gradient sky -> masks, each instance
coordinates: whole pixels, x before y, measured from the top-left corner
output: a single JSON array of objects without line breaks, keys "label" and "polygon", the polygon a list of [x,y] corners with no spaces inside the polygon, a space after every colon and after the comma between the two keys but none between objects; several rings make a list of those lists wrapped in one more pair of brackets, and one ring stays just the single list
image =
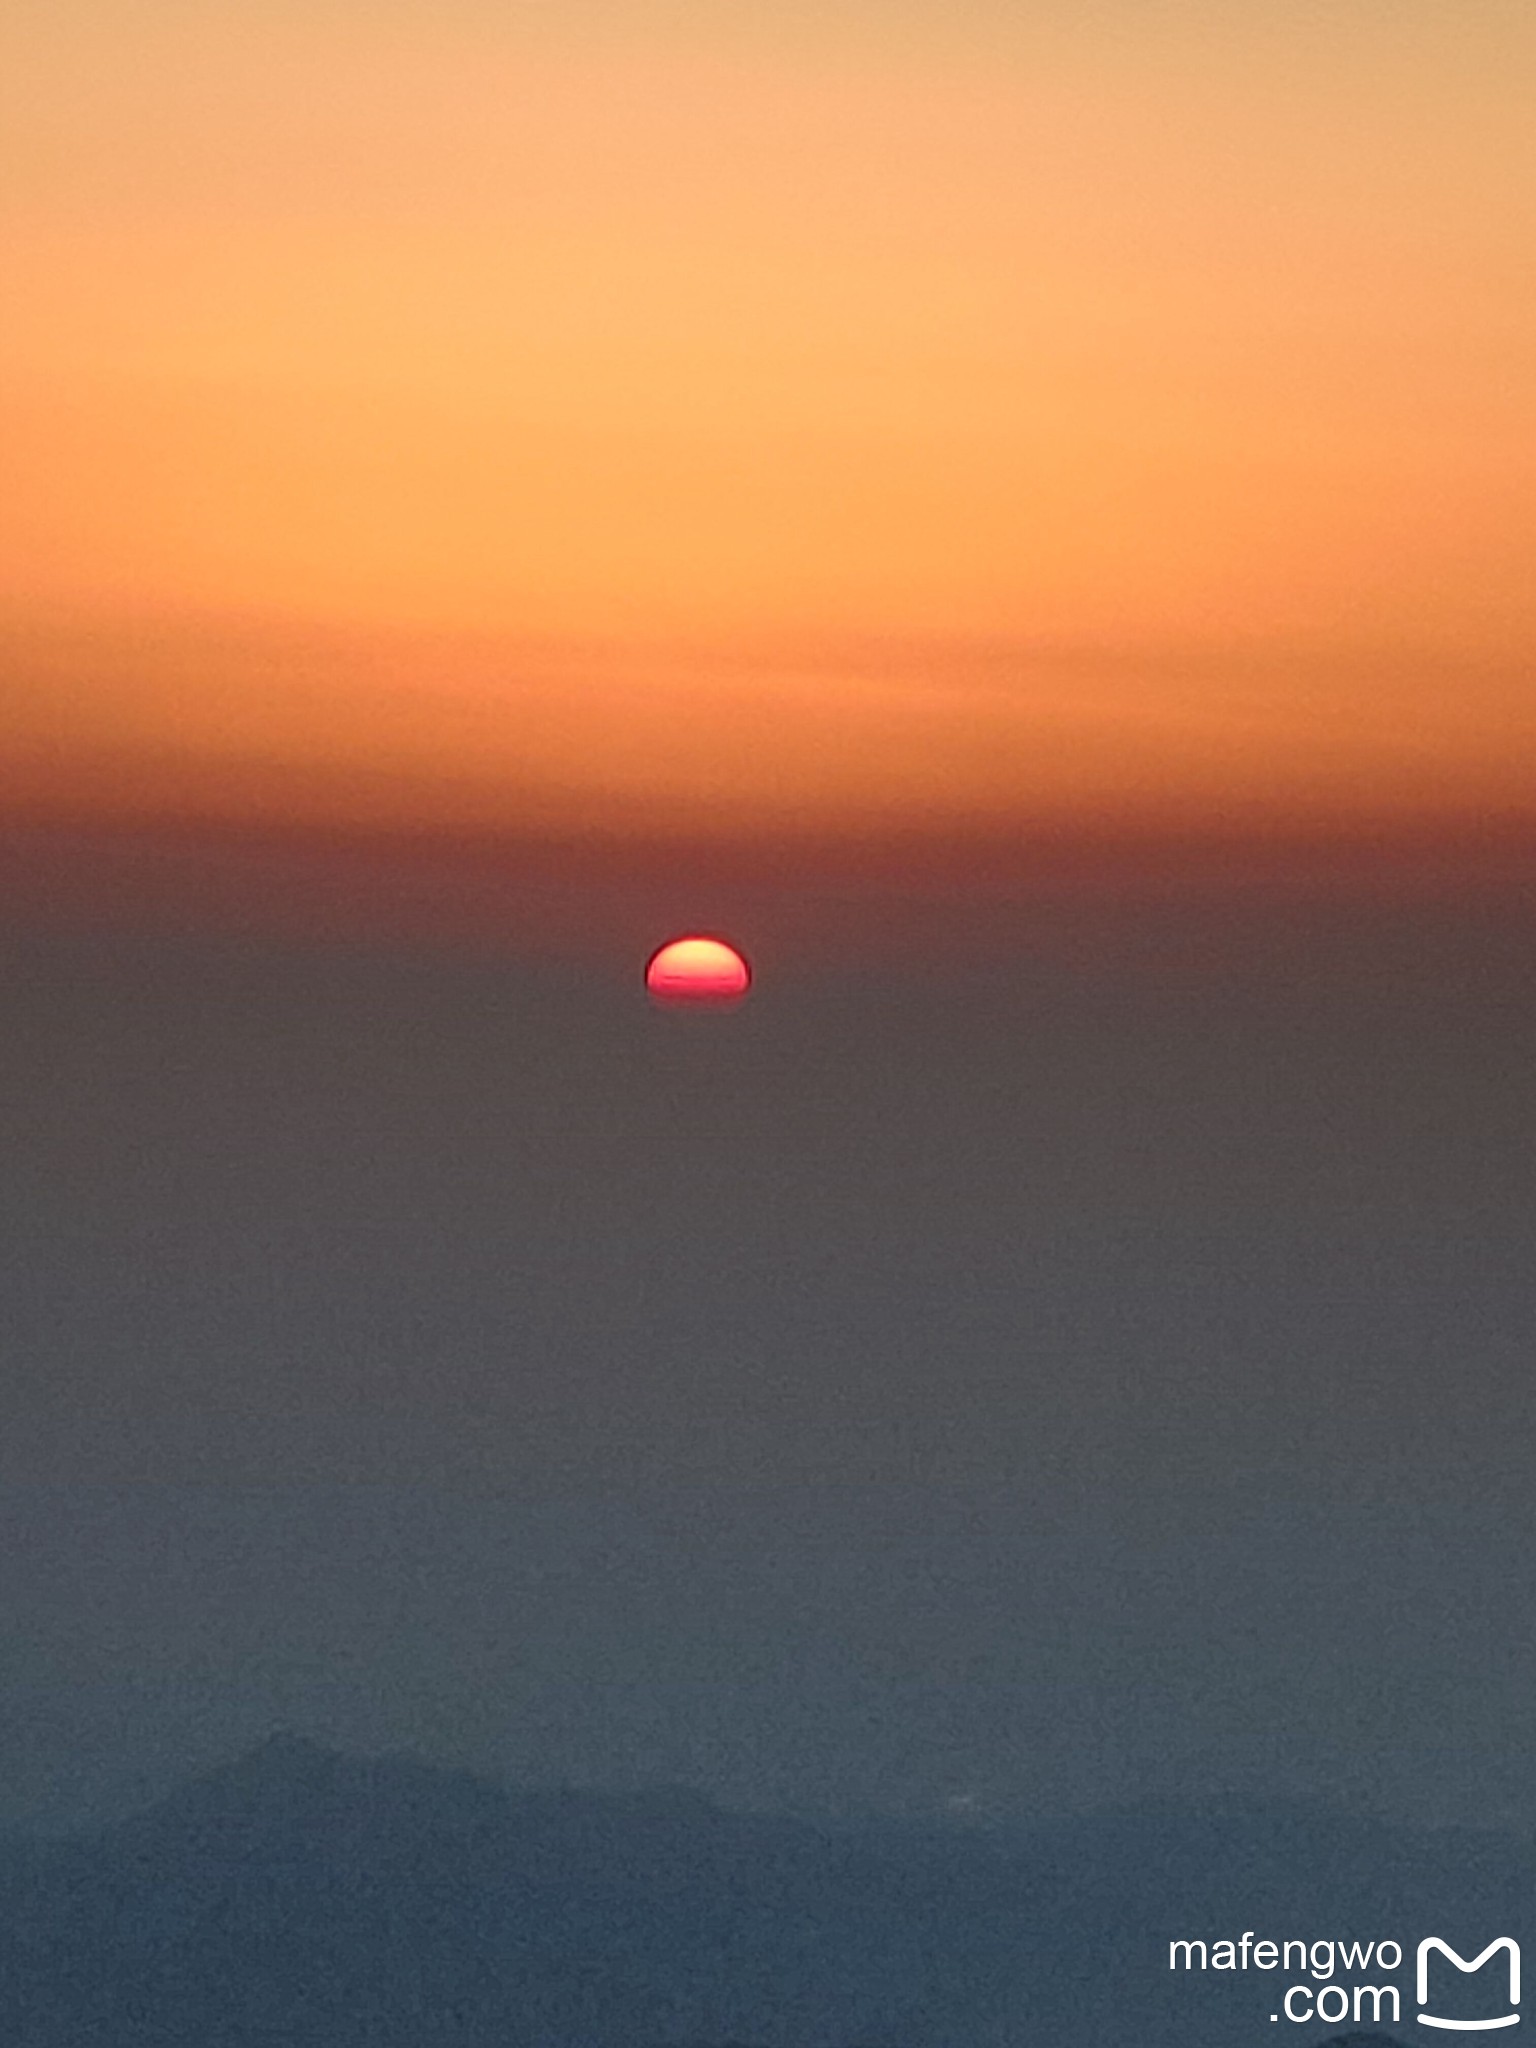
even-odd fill
[{"label": "gradient sky", "polygon": [[210,818],[285,827],[761,838],[991,830],[1465,833],[1476,818],[1527,829],[1533,816],[1536,472],[1533,23],[1524,0],[1120,6],[604,4],[536,8],[20,3],[0,33],[7,314],[0,361],[7,459],[0,578],[6,798],[41,819]]},{"label": "gradient sky", "polygon": [[989,970],[771,977],[728,1019],[653,1011],[633,979],[381,951],[38,936],[0,946],[2,1266],[0,1814],[58,1819],[127,1801],[286,1725],[351,1748],[405,1747],[520,1778],[621,1786],[673,1780],[763,1808],[1068,1811],[1148,1797],[1309,1796],[1426,1820],[1536,1825],[1531,1343],[1536,1327],[1533,929],[1442,915],[1275,933],[1261,972],[1176,907],[1144,939],[1195,961],[1182,988],[1118,955],[1091,977],[1042,959],[1028,923]]},{"label": "gradient sky", "polygon": [[[610,1785],[675,1778],[757,1805],[1078,1809],[1156,1793],[1300,1792],[1415,1816],[1531,1825],[1536,877],[1536,137],[1530,0],[736,4],[11,0],[0,26],[0,160],[7,312],[0,338],[0,1203],[1,1591],[14,1627],[0,1691],[0,1815],[98,1812],[284,1723],[326,1739]],[[654,944],[700,925],[740,940],[756,991],[729,1020],[653,1016],[639,975]]]}]

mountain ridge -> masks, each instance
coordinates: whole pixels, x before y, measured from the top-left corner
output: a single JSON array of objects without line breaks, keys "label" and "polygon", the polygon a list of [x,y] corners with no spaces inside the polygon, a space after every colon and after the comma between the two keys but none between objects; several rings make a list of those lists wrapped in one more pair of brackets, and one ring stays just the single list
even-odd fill
[{"label": "mountain ridge", "polygon": [[[1107,1814],[1040,1827],[836,1825],[733,1812],[683,1787],[632,1794],[505,1785],[405,1754],[357,1758],[284,1731],[131,1815],[75,1838],[0,1843],[0,2040],[11,2048],[584,2048],[665,2048],[747,2042],[758,2048],[1014,2048],[1038,2038],[1057,2048],[1222,2048],[1235,2039],[1263,1985],[1169,1971],[1167,1940],[1240,1934],[1404,1938],[1422,1924],[1461,1938],[1523,1910],[1532,1893],[1530,1858],[1502,1837],[1479,1837],[1458,1863],[1419,1837],[1342,1817]],[[1306,2046],[1341,2037],[1322,2026],[1287,2030]]]}]

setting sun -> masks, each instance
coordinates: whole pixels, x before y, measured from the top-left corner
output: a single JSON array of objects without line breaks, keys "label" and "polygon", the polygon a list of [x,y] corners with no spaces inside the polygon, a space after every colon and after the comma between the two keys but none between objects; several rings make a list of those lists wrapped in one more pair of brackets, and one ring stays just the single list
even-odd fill
[{"label": "setting sun", "polygon": [[653,998],[665,1003],[733,1003],[744,997],[750,984],[750,971],[743,956],[729,944],[711,937],[687,936],[668,942],[653,955],[646,968],[646,987]]}]

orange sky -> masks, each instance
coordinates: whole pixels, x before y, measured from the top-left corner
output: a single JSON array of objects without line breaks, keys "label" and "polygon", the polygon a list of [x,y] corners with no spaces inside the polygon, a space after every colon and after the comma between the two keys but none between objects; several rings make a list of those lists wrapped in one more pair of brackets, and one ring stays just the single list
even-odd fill
[{"label": "orange sky", "polygon": [[546,10],[401,0],[385,5],[12,0],[0,38],[0,181],[8,310],[0,346],[0,792],[31,821],[251,821],[269,828],[820,841],[904,833],[1443,831],[1470,820],[1536,821],[1536,123],[1536,17],[1526,0],[1015,6],[900,0],[765,10],[726,0],[582,0]]}]

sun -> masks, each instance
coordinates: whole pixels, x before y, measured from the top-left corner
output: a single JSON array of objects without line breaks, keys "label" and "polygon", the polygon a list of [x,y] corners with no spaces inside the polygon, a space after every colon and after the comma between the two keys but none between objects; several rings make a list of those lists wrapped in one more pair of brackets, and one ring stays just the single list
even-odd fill
[{"label": "sun", "polygon": [[745,957],[726,941],[706,935],[686,935],[668,941],[652,954],[645,968],[645,986],[653,999],[664,1004],[727,1005],[741,1001],[751,985],[751,972]]}]

